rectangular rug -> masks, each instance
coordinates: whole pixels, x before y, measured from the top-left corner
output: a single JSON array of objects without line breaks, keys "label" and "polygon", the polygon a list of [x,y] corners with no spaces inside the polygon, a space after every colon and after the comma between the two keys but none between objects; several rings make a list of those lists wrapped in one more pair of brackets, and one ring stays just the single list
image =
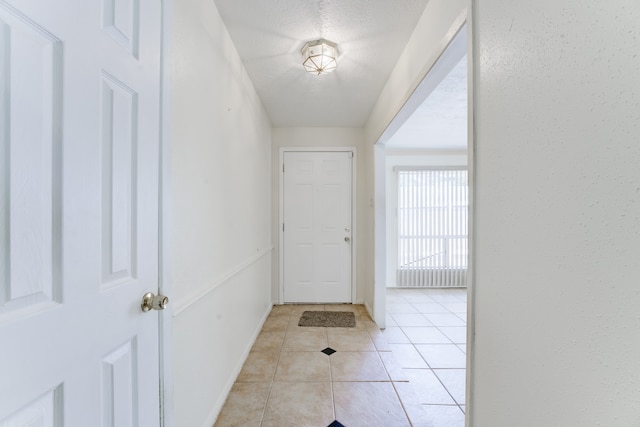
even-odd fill
[{"label": "rectangular rug", "polygon": [[298,323],[298,326],[315,327],[356,327],[355,314],[352,312],[322,311],[304,311]]}]

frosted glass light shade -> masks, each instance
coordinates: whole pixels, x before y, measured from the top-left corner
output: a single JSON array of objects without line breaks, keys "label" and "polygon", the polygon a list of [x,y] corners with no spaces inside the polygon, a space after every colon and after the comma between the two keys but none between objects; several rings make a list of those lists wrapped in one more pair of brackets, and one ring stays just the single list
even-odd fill
[{"label": "frosted glass light shade", "polygon": [[306,71],[318,74],[327,73],[333,71],[337,66],[337,49],[336,44],[323,39],[322,39],[306,43],[301,52],[302,54],[303,65]]}]

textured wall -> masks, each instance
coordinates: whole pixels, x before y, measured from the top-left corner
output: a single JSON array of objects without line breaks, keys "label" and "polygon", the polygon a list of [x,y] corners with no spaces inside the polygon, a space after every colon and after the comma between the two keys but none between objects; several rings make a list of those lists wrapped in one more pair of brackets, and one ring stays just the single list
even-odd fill
[{"label": "textured wall", "polygon": [[563,1],[477,0],[474,4],[475,113],[476,117],[475,162],[476,173],[475,314],[476,333],[473,375],[473,426],[640,426],[640,132],[640,3],[636,0],[567,0]]},{"label": "textured wall", "polygon": [[172,296],[174,351],[174,401],[176,426],[193,426],[212,425],[271,304],[270,286],[271,244],[270,148],[271,125],[212,1],[183,0],[174,2],[172,49],[172,114],[170,202],[171,218],[168,226]]}]

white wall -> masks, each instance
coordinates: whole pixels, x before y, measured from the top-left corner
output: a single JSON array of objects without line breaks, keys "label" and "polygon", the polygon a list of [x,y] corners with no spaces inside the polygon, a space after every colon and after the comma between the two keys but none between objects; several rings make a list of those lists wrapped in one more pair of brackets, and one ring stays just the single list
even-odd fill
[{"label": "white wall", "polygon": [[278,301],[278,293],[280,281],[279,260],[279,235],[281,228],[279,224],[279,176],[280,148],[285,147],[357,147],[357,152],[357,230],[356,244],[357,254],[357,290],[356,303],[365,303],[367,288],[371,286],[372,275],[371,226],[371,218],[372,210],[371,206],[372,188],[369,181],[371,175],[368,166],[368,153],[364,150],[363,137],[363,130],[359,128],[272,128],[272,148],[271,159],[273,166],[271,180],[273,196],[272,201],[272,240],[274,244],[272,271],[272,294],[274,301]]},{"label": "white wall", "polygon": [[365,128],[365,141],[370,144],[374,144],[402,107],[407,101],[466,20],[468,0],[430,0],[427,5],[393,71],[378,99],[367,121]]},{"label": "white wall", "polygon": [[467,166],[467,155],[465,151],[451,153],[435,152],[431,153],[418,151],[414,152],[392,151],[387,151],[386,156],[385,168],[386,186],[386,235],[387,239],[386,250],[386,287],[392,287],[397,286],[397,277],[398,225],[397,216],[398,194],[397,189],[398,185],[397,172],[393,170],[397,166]]},{"label": "white wall", "polygon": [[182,0],[173,3],[173,31],[171,39],[172,117],[168,203],[171,212],[166,227],[169,243],[167,258],[170,285],[172,292],[175,426],[211,426],[271,305],[271,185],[271,125],[212,1]]},{"label": "white wall", "polygon": [[521,0],[476,0],[474,21],[476,198],[475,319],[476,328],[472,418],[473,426],[640,426],[640,169],[640,3],[636,0],[576,0],[532,2]]}]

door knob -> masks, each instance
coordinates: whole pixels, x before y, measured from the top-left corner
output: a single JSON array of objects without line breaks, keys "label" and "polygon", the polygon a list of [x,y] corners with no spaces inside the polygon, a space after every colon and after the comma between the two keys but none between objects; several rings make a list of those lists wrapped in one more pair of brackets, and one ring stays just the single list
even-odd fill
[{"label": "door knob", "polygon": [[168,297],[161,295],[155,295],[151,292],[147,292],[143,297],[141,307],[142,311],[147,312],[151,310],[162,310],[168,305],[169,301]]},{"label": "door knob", "polygon": [[344,239],[345,242],[349,242],[350,241],[350,237],[346,236]]}]

